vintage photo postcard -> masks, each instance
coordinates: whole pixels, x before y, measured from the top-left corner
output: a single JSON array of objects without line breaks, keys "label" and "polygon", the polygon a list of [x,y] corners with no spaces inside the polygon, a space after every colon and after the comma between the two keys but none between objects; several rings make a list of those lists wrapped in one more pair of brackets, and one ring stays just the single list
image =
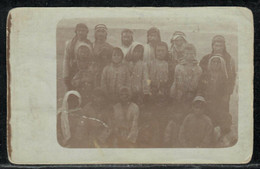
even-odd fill
[{"label": "vintage photo postcard", "polygon": [[253,18],[250,9],[238,7],[203,7],[199,8],[16,8],[10,11],[7,20],[8,114],[8,155],[11,162],[17,164],[199,164],[235,164],[248,163],[251,159],[253,148]]}]

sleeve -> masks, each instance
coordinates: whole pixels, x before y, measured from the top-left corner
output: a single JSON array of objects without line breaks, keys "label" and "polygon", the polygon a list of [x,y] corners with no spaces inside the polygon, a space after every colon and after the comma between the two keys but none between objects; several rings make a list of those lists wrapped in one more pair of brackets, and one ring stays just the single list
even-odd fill
[{"label": "sleeve", "polygon": [[103,70],[101,77],[101,88],[105,91],[107,91],[107,68],[106,66]]},{"label": "sleeve", "polygon": [[126,85],[127,87],[131,87],[131,81],[130,74],[129,70],[127,66],[125,66],[126,78]]},{"label": "sleeve", "polygon": [[235,62],[233,58],[231,58],[230,63],[230,70],[228,79],[230,80],[228,80],[229,84],[228,82],[229,86],[229,94],[231,95],[233,92],[235,86],[236,76]]},{"label": "sleeve", "polygon": [[176,66],[175,70],[175,74],[173,84],[171,85],[170,92],[170,96],[174,98],[177,97],[177,90],[180,79],[180,77],[181,75],[179,66]]},{"label": "sleeve", "polygon": [[200,61],[199,65],[202,69],[203,72],[205,72],[207,68],[208,60],[208,55],[207,55],[203,57]]},{"label": "sleeve", "polygon": [[202,74],[202,70],[200,66],[197,66],[197,70],[195,75],[193,79],[192,80],[190,87],[191,87],[190,90],[191,91],[197,91],[199,82]]},{"label": "sleeve", "polygon": [[132,111],[133,115],[132,125],[130,131],[130,133],[128,135],[127,140],[131,141],[129,142],[135,143],[137,139],[138,133],[138,126],[139,112],[140,114],[138,106],[136,104]]},{"label": "sleeve", "polygon": [[81,75],[79,71],[73,78],[71,82],[72,86],[77,88],[80,84],[81,80]]},{"label": "sleeve", "polygon": [[188,117],[186,117],[183,122],[180,128],[179,135],[179,141],[181,145],[187,147],[188,145],[188,143],[185,138],[186,129],[185,129],[188,122]]},{"label": "sleeve", "polygon": [[211,142],[212,142],[213,130],[213,126],[209,118],[208,120],[207,118],[206,123],[207,121],[206,129],[204,134],[205,134],[201,144],[200,147],[209,147]]},{"label": "sleeve", "polygon": [[69,54],[70,48],[70,44],[72,43],[68,42],[66,44],[64,56],[63,65],[63,77],[64,79],[68,78],[69,74],[69,65],[70,59],[69,61],[70,57]]},{"label": "sleeve", "polygon": [[150,94],[150,82],[148,73],[148,69],[146,64],[144,64],[143,67],[143,84],[142,82],[143,86],[143,93],[146,94]]},{"label": "sleeve", "polygon": [[202,73],[202,74],[199,79],[197,93],[197,95],[205,97],[205,90],[208,82],[207,81],[207,77],[206,73]]}]

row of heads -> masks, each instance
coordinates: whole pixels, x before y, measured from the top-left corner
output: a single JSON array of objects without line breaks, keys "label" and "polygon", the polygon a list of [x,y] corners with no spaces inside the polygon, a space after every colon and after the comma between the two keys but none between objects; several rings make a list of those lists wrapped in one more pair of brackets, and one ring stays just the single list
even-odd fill
[{"label": "row of heads", "polygon": [[[68,105],[68,108],[73,108],[80,107],[81,105],[82,99],[81,101],[81,96],[78,91],[72,90],[66,93],[64,97],[63,104]],[[92,103],[99,105],[101,104],[108,103],[108,98],[105,92],[105,91],[100,88],[96,88],[93,90],[92,97]],[[127,87],[121,87],[119,92],[120,102],[129,102],[132,97],[130,89]],[[196,109],[204,109],[207,102],[206,103],[205,97],[197,95],[199,96],[195,96],[192,102],[193,108]],[[136,100],[137,101],[136,103],[138,104],[138,101]],[[132,100],[133,101],[135,102],[136,101]]]},{"label": "row of heads", "polygon": [[[180,31],[175,31],[172,36],[170,41],[172,42],[170,43],[174,43],[177,39],[181,39],[187,42],[186,34]],[[147,32],[147,36],[149,39],[149,35],[153,35],[158,38],[156,39],[161,42],[160,30],[156,27],[151,27]],[[108,28],[107,27],[105,24],[97,24],[94,29],[96,33],[97,32],[103,32],[107,35]],[[80,23],[76,25],[75,32],[76,33],[80,30],[84,30],[87,34],[89,31],[89,29],[86,24],[82,23]],[[217,35],[212,38],[212,43],[213,45],[216,41],[217,42],[225,43],[225,38],[221,35]],[[124,34],[129,36],[132,37],[132,41],[133,39],[133,31],[129,29],[123,29],[121,33],[121,36],[125,35]]]}]

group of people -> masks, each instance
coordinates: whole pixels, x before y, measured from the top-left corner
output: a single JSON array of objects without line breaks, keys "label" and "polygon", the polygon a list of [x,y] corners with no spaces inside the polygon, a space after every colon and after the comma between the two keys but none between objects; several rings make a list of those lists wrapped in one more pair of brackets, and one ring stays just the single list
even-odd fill
[{"label": "group of people", "polygon": [[138,147],[142,148],[147,147],[206,147],[231,146],[235,141],[222,144],[225,137],[231,131],[232,117],[229,111],[229,101],[235,85],[236,73],[234,60],[226,50],[224,37],[219,35],[212,38],[212,52],[198,61],[195,46],[186,40],[186,35],[180,31],[174,32],[171,41],[171,47],[161,40],[159,28],[151,27],[147,32],[147,44],[142,44],[134,41],[133,31],[125,28],[121,33],[121,46],[115,47],[107,42],[107,27],[103,24],[95,25],[95,40],[93,44],[87,37],[89,30],[85,24],[79,22],[75,29],[75,37],[67,43],[64,57],[63,76],[67,91],[64,97],[62,106],[58,113],[57,124],[59,143],[66,147],[112,147],[123,148]]}]

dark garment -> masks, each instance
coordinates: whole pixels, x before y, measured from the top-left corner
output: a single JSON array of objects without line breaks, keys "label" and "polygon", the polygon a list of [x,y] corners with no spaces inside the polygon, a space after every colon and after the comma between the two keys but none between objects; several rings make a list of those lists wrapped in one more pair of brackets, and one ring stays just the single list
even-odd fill
[{"label": "dark garment", "polygon": [[80,93],[82,101],[81,105],[82,107],[90,101],[90,98],[94,89],[94,76],[93,72],[87,69],[85,70],[81,70],[77,72],[73,78],[71,83],[74,89]]},{"label": "dark garment", "polygon": [[96,106],[91,102],[90,101],[83,109],[83,114],[84,116],[87,120],[87,128],[88,132],[86,134],[88,144],[87,145],[88,148],[92,148],[97,147],[95,148],[104,147],[110,147],[112,146],[112,142],[110,137],[112,130],[111,124],[112,108],[108,106],[105,105],[101,106]]},{"label": "dark garment", "polygon": [[[234,61],[230,54],[225,51],[222,55],[222,58],[225,60],[226,64],[226,68],[228,76],[227,89],[228,89],[227,92],[230,96],[232,94],[234,89],[236,77],[236,73]],[[201,66],[203,73],[204,75],[204,73],[208,72],[208,66],[210,58],[215,55],[212,53],[207,55],[202,58],[199,65]]]},{"label": "dark garment", "polygon": [[142,111],[140,115],[140,129],[138,138],[137,142],[139,147],[143,148],[148,147],[152,148],[153,147],[157,147],[157,148],[161,147],[165,147],[163,140],[164,133],[167,123],[168,123],[171,112],[168,108],[169,104],[167,101],[167,98],[161,98],[155,97],[150,99],[150,100],[145,106]]},{"label": "dark garment", "polygon": [[230,96],[227,90],[229,90],[227,86],[228,85],[228,80],[224,75],[220,75],[215,77],[212,74],[208,73],[204,73],[200,81],[198,92],[198,94],[204,97],[207,101],[207,106],[208,112],[207,114],[211,119],[214,127],[219,126],[220,126],[221,130],[221,133],[224,134],[228,133],[232,124],[232,117],[229,112],[229,104]]}]

